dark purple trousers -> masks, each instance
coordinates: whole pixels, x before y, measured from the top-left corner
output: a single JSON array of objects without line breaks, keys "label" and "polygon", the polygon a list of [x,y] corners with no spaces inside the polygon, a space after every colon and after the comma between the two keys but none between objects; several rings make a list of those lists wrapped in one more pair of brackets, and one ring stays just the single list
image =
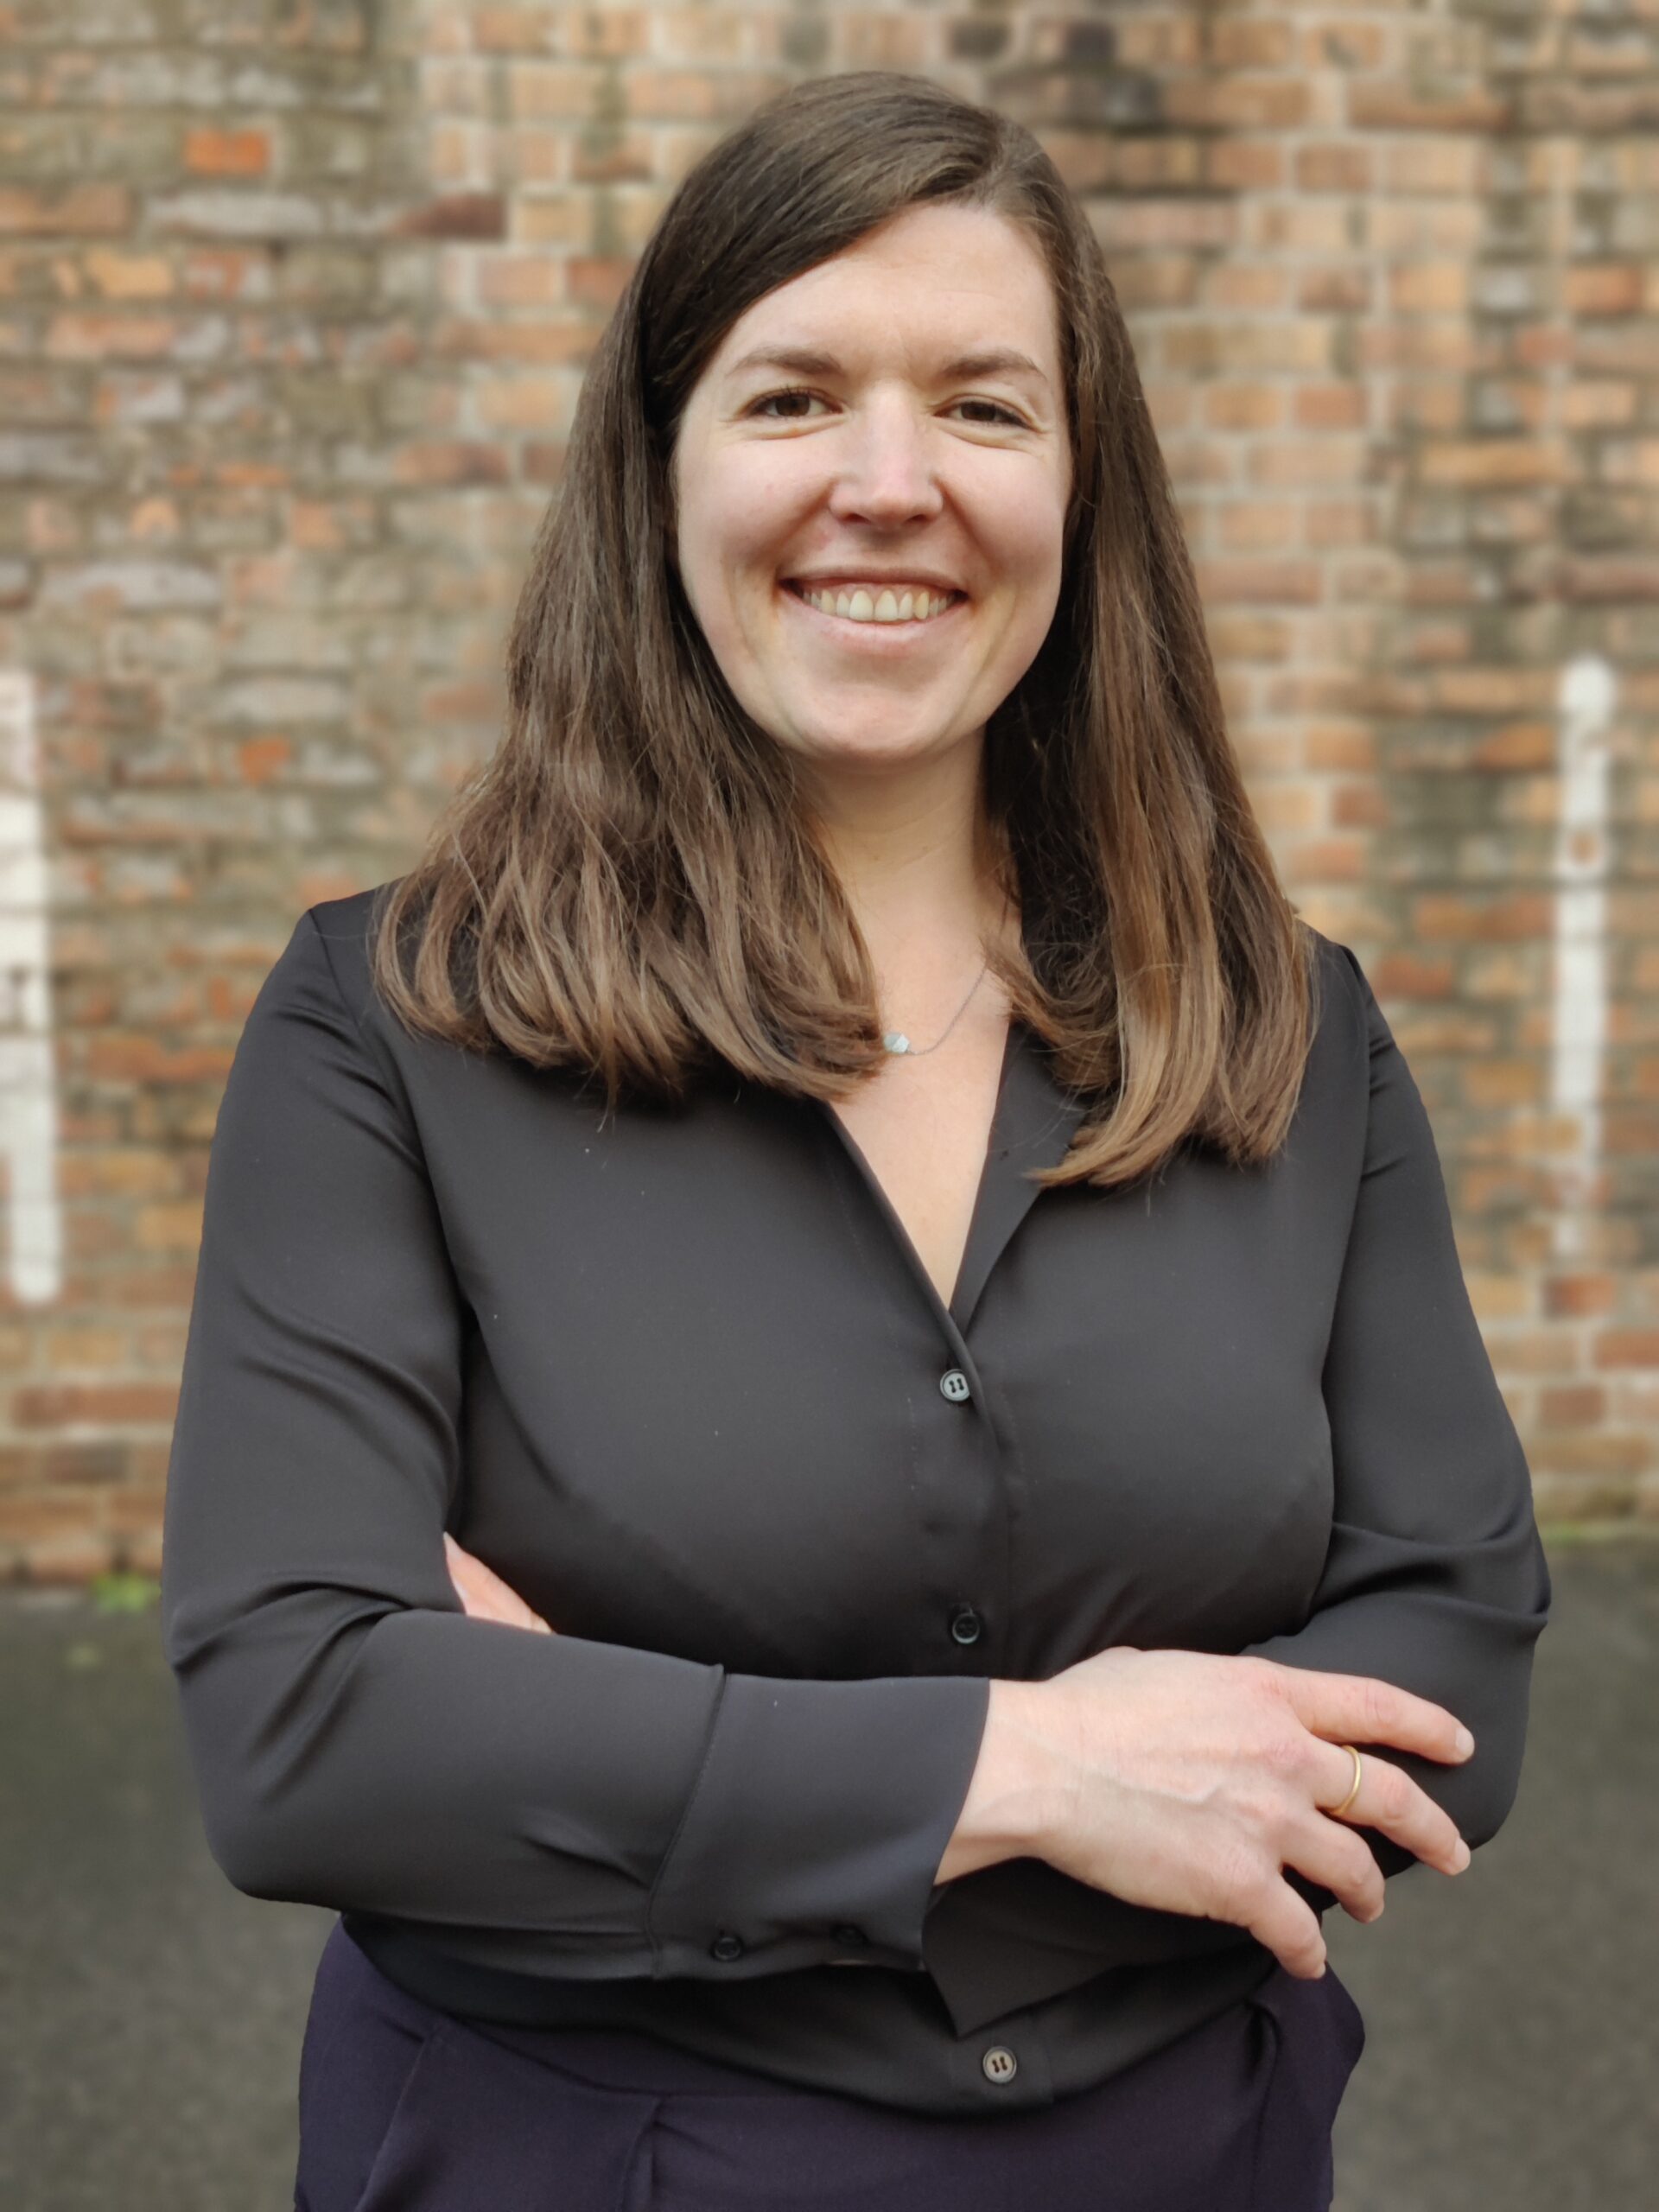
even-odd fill
[{"label": "dark purple trousers", "polygon": [[1365,2039],[1360,2011],[1332,1968],[1310,1982],[1277,1967],[1243,2002],[1099,2086],[1036,2112],[961,2118],[912,2113],[777,2081],[620,2030],[490,2030],[405,1996],[335,1923],[321,1958],[301,2057],[296,2212],[1329,2212],[1333,2190],[1332,2125]]}]

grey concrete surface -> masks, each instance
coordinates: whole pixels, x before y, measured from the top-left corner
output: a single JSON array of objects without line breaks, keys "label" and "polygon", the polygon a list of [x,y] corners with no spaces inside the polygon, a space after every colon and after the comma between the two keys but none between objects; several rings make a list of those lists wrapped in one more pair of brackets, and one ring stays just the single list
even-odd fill
[{"label": "grey concrete surface", "polygon": [[[0,1602],[0,2204],[8,2212],[289,2212],[298,2051],[314,1967],[333,1915],[243,1897],[219,1874],[203,1843],[154,1611],[110,1615],[77,1596],[10,1592]],[[1658,2041],[1650,1993],[1659,1980],[1659,1916],[1654,1910],[1654,1821],[1659,1808],[1659,1543],[1550,1544],[1555,1612],[1538,1646],[1528,1768],[1511,1820],[1456,1882],[1420,1866],[1393,1880],[1383,1920],[1365,1928],[1333,1911],[1325,1921],[1332,1960],[1366,2015],[1369,2041],[1337,2123],[1338,2212],[1642,2212],[1659,2201]]]}]

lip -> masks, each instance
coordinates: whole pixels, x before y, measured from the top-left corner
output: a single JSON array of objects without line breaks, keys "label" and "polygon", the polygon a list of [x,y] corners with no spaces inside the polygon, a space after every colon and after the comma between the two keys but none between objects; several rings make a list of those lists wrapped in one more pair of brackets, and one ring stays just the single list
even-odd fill
[{"label": "lip", "polygon": [[782,582],[778,588],[783,597],[809,620],[819,625],[839,641],[849,642],[855,638],[860,645],[874,651],[906,649],[925,635],[947,626],[969,604],[966,596],[958,597],[950,607],[919,623],[913,619],[891,622],[860,621],[825,612],[813,606],[792,582]]},{"label": "lip", "polygon": [[841,588],[895,589],[921,586],[940,594],[957,594],[963,588],[937,573],[925,569],[874,574],[830,570],[794,574],[784,579],[787,584]]}]

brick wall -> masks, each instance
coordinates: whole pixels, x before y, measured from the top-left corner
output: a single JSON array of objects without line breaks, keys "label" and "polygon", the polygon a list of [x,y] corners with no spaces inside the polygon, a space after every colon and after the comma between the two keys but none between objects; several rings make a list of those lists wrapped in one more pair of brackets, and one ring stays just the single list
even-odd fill
[{"label": "brick wall", "polygon": [[166,1460],[216,1102],[249,1001],[304,906],[398,873],[448,787],[494,741],[504,630],[594,339],[672,185],[702,150],[772,90],[804,76],[879,65],[934,75],[1028,122],[1088,202],[1126,309],[1198,560],[1235,734],[1287,882],[1307,918],[1360,951],[1424,1090],[1440,1140],[1471,1287],[1548,1519],[1659,1518],[1659,3],[1566,13],[1539,4],[1094,6],[470,6],[429,0],[14,0],[0,8],[0,777],[6,943],[0,1090],[0,1574],[49,1581],[157,1565]]}]

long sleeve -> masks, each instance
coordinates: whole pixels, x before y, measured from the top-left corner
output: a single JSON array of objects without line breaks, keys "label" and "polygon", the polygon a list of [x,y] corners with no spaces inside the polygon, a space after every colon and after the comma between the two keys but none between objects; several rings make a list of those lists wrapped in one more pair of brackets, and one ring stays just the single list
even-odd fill
[{"label": "long sleeve", "polygon": [[[1401,1767],[1453,1821],[1473,1850],[1496,1835],[1516,1799],[1526,1739],[1533,1649],[1548,1620],[1552,1591],[1522,1448],[1495,1377],[1463,1278],[1437,1149],[1421,1096],[1355,955],[1340,946],[1363,995],[1370,1046],[1370,1112],[1365,1157],[1323,1377],[1338,1483],[1332,1537],[1310,1619],[1300,1630],[1245,1646],[1247,1652],[1285,1665],[1380,1678],[1443,1706],[1471,1727],[1478,1749],[1459,1766],[1380,1745],[1376,1753]],[[1375,1830],[1361,1829],[1385,1876],[1419,1865],[1414,1853]],[[1336,1901],[1330,1891],[1297,1877],[1294,1885],[1320,1910]]]},{"label": "long sleeve", "polygon": [[[1369,1058],[1369,1099],[1363,1154],[1321,1381],[1331,1433],[1334,1492],[1330,1547],[1306,1623],[1242,1649],[1286,1666],[1378,1677],[1440,1704],[1470,1726],[1478,1749],[1459,1766],[1377,1745],[1448,1813],[1473,1849],[1494,1836],[1516,1797],[1526,1733],[1533,1646],[1547,1622],[1552,1588],[1533,1512],[1529,1471],[1478,1329],[1461,1271],[1438,1153],[1421,1095],[1354,954],[1337,945],[1353,976]],[[999,2010],[1033,2003],[1114,1967],[1183,1957],[1247,1939],[1230,1924],[1135,1906],[1030,1859],[991,1868],[941,1892],[928,1918],[926,1957],[963,2031]],[[1421,1864],[1414,1853],[1376,1830],[1359,1828],[1385,1877]],[[1336,1903],[1332,1891],[1287,1867],[1286,1880],[1319,1912]]]},{"label": "long sleeve", "polygon": [[823,1681],[747,1675],[651,1649],[467,1618],[448,1578],[442,1541],[463,1486],[463,1381],[468,1321],[397,1057],[347,1002],[315,916],[306,913],[257,994],[232,1060],[209,1157],[202,1236],[165,1503],[162,1622],[211,1852],[233,1885],[251,1895],[403,1917],[439,1929],[512,1930],[531,1970],[581,1979],[751,1976],[818,1964],[847,1948],[831,1931],[861,1928],[871,1963],[917,1967],[933,1878],[970,1782],[989,1699],[986,1680],[925,1675]]}]

